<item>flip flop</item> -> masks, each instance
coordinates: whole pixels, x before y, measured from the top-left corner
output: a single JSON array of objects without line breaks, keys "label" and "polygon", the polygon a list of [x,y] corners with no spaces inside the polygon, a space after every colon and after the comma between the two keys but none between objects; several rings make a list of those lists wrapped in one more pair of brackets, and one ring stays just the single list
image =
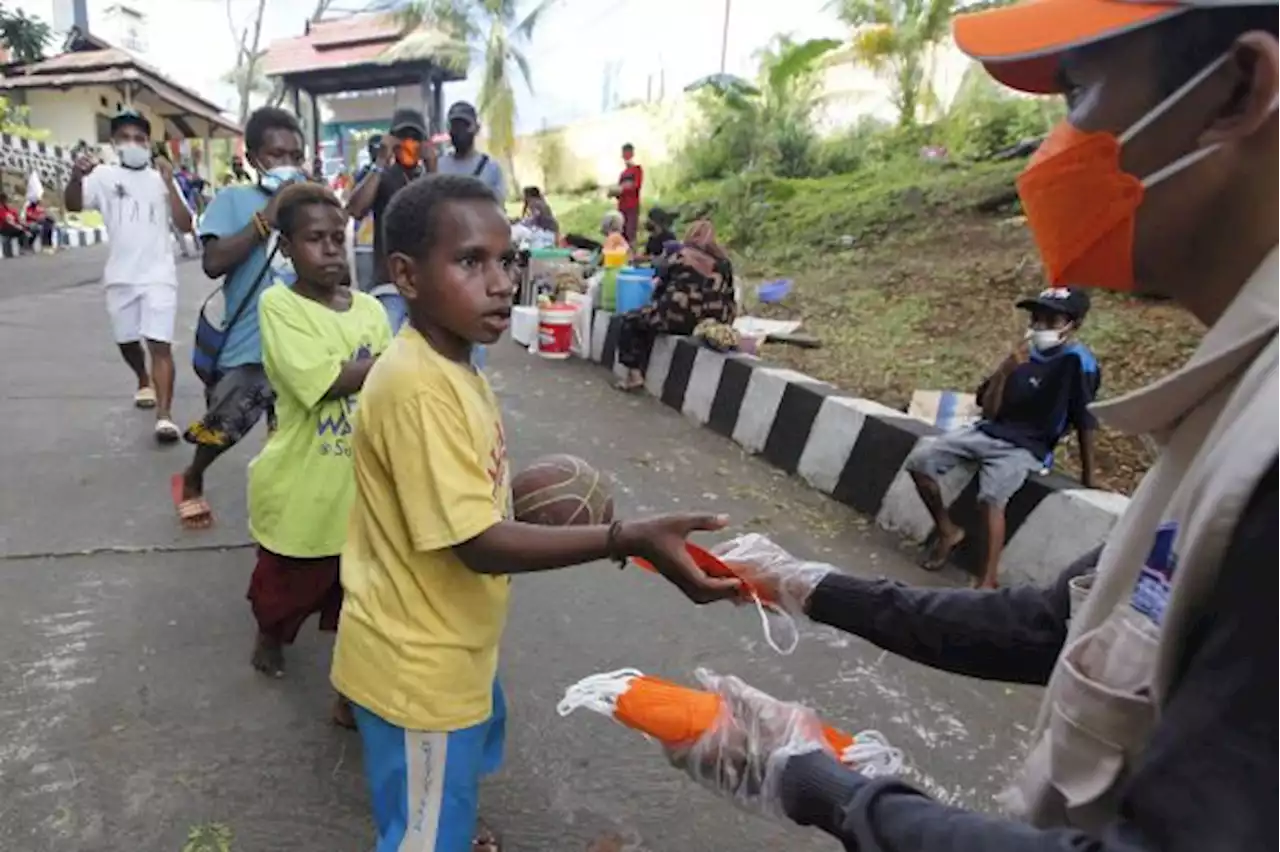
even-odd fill
[{"label": "flip flop", "polygon": [[136,408],[143,409],[154,409],[157,403],[157,397],[154,388],[149,386],[137,390],[134,396],[134,404]]},{"label": "flip flop", "polygon": [[181,439],[182,433],[178,426],[173,421],[166,419],[157,419],[154,429],[154,435],[157,441],[162,444],[172,444],[177,442]]},{"label": "flip flop", "polygon": [[210,505],[203,496],[195,498],[184,499],[183,495],[184,487],[184,478],[182,473],[176,473],[171,478],[171,496],[181,524],[184,529],[194,531],[204,530],[212,526],[214,522],[214,518]]}]

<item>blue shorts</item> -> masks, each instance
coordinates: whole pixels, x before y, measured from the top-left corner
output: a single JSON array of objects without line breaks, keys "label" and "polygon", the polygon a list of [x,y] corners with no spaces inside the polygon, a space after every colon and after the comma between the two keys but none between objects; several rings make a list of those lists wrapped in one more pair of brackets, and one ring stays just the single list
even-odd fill
[{"label": "blue shorts", "polygon": [[469,728],[448,732],[412,731],[395,726],[362,707],[352,705],[363,746],[363,758],[377,835],[376,852],[471,852],[477,823],[480,779],[496,771],[502,763],[505,738],[506,705],[501,686],[495,681],[493,695],[493,714],[488,720]]},{"label": "blue shorts", "polygon": [[[379,300],[387,314],[393,337],[397,334],[407,319],[408,315],[407,305],[403,297],[390,285],[382,285],[373,291],[373,295]],[[486,351],[484,346],[477,344],[472,348],[472,366],[477,370],[483,370],[486,360]]]}]

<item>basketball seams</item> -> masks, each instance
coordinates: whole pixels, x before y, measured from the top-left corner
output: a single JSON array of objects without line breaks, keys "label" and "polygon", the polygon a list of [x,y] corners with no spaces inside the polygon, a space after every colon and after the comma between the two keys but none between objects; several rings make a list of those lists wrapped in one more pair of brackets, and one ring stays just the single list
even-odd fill
[{"label": "basketball seams", "polygon": [[600,524],[612,516],[612,499],[602,480],[602,475],[583,460],[565,454],[541,458],[517,475],[518,479],[529,481],[553,477],[557,480],[543,485],[534,490],[522,493],[513,503],[515,517],[534,522],[568,526],[581,523]]}]

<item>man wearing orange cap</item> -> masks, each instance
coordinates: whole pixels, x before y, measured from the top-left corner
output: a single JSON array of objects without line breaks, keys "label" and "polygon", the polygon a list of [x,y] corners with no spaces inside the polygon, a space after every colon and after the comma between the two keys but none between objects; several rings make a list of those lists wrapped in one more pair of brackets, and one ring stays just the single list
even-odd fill
[{"label": "man wearing orange cap", "polygon": [[1141,390],[1093,409],[1111,429],[1152,436],[1162,450],[1103,549],[1065,572],[1053,588],[988,591],[914,589],[851,577],[807,563],[754,566],[743,573],[797,613],[846,630],[919,662],[975,677],[1048,686],[1026,760],[1005,800],[1017,822],[943,806],[896,779],[865,778],[830,755],[813,712],[744,690],[724,698],[732,713],[718,739],[672,756],[699,781],[747,806],[821,828],[860,852],[1103,850],[1110,852],[1276,849],[1277,837],[1276,607],[1278,434],[1277,319],[1278,276],[1277,3],[1139,3],[1122,0],[1026,0],[1019,4],[956,19],[955,41],[1000,81],[1023,92],[1064,94],[1070,114],[1046,139],[1017,182],[1019,192],[1052,285],[1070,282],[1173,300],[1209,328],[1187,365]]}]

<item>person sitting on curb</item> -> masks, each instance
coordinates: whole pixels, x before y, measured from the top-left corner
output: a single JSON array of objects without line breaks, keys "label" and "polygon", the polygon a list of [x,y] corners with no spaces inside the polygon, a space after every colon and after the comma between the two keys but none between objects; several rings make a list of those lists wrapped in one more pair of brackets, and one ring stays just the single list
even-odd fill
[{"label": "person sitting on curb", "polygon": [[29,200],[24,212],[27,227],[31,233],[32,239],[40,239],[43,252],[47,254],[55,254],[57,250],[57,224],[56,220],[43,205],[39,199]]},{"label": "person sitting on curb", "polygon": [[977,469],[978,498],[987,539],[980,588],[995,588],[1000,557],[1005,541],[1005,506],[1030,475],[1051,465],[1054,449],[1070,427],[1076,430],[1080,445],[1083,485],[1093,487],[1092,435],[1097,423],[1087,409],[1097,396],[1102,376],[1093,353],[1075,338],[1090,308],[1089,295],[1082,290],[1057,286],[1016,304],[1029,312],[1031,325],[1024,338],[976,391],[984,417],[978,423],[942,435],[933,441],[915,448],[904,464],[935,524],[935,543],[923,567],[938,571],[967,534],[950,518],[937,480],[958,465]]}]

